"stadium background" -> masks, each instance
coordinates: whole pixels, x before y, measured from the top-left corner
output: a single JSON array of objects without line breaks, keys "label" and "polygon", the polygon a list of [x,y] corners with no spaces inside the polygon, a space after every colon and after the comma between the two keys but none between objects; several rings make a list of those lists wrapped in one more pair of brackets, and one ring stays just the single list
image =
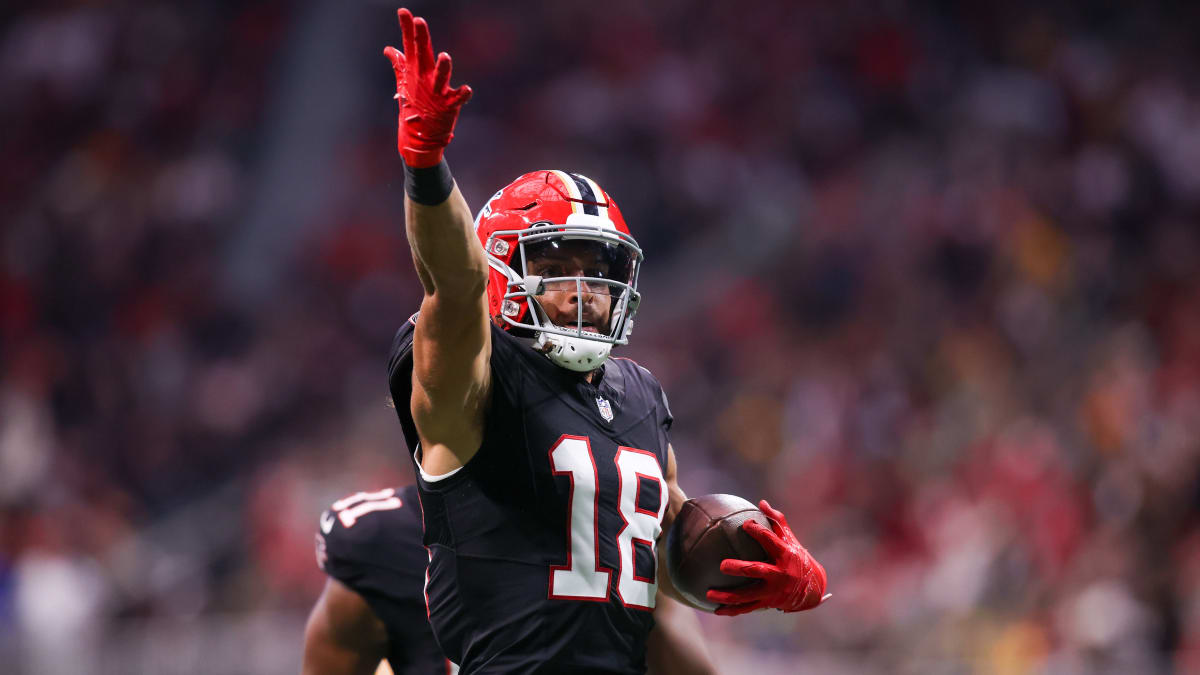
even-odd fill
[{"label": "stadium background", "polygon": [[[1200,669],[1200,89],[1196,85],[1200,6],[1161,2],[1044,3],[756,2],[612,1],[603,3],[416,3],[409,6],[430,20],[436,48],[455,56],[455,79],[475,88],[447,158],[473,207],[521,172],[541,166],[590,174],[615,195],[646,253],[643,308],[628,355],[650,365],[672,397],[683,488],[770,497],[830,572],[831,604],[813,613],[704,620],[714,655],[733,673],[1171,672]],[[390,335],[420,299],[402,228],[392,75],[380,48],[399,41],[394,2],[6,2],[0,32],[0,248],[0,670],[19,673],[295,673],[305,615],[323,583],[311,550],[318,511],[345,493],[412,480],[393,412],[385,406],[384,362]]]}]

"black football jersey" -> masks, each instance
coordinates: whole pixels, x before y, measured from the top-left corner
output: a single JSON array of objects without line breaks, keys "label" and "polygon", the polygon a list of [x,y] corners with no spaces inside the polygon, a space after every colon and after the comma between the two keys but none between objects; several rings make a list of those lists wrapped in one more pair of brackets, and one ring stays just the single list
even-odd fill
[{"label": "black football jersey", "polygon": [[321,515],[316,539],[318,563],[325,572],[361,595],[386,628],[389,641],[387,661],[396,675],[447,675],[451,668],[435,641],[427,616],[423,587],[428,555],[422,543],[422,526],[416,487],[411,485],[404,488],[359,493],[338,501]]},{"label": "black football jersey", "polygon": [[[467,673],[645,673],[646,638],[653,625],[652,613],[657,585],[655,548],[668,498],[664,474],[671,417],[660,385],[646,369],[627,359],[609,358],[595,383],[550,362],[525,341],[493,326],[491,363],[493,392],[481,448],[466,466],[446,476],[430,477],[416,467],[430,559],[427,587],[430,621],[444,653]],[[389,364],[391,390],[410,448],[417,448],[416,430],[410,415],[412,331],[417,318],[408,322],[396,335]]]}]

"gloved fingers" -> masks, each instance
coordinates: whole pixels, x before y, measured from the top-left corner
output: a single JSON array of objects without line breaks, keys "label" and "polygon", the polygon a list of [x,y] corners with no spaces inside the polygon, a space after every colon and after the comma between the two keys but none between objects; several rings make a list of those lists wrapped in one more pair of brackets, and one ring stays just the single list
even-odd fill
[{"label": "gloved fingers", "polygon": [[783,514],[779,511],[771,506],[768,500],[762,498],[758,505],[759,509],[771,518],[779,520],[784,519]]},{"label": "gloved fingers", "polygon": [[750,520],[743,523],[742,529],[759,543],[764,549],[773,561],[777,561],[785,554],[788,549],[787,544],[775,533],[755,521]]},{"label": "gloved fingers", "polygon": [[452,105],[457,107],[466,103],[471,97],[473,93],[472,89],[467,85],[464,84],[457,88],[450,91],[449,97]]},{"label": "gloved fingers", "polygon": [[441,95],[448,87],[452,71],[452,64],[451,57],[445,52],[441,52],[438,56],[436,61],[433,91],[435,95]]},{"label": "gloved fingers", "polygon": [[428,25],[422,17],[414,18],[415,37],[414,39],[419,72],[423,74],[433,70],[435,62]]},{"label": "gloved fingers", "polygon": [[398,17],[401,29],[402,37],[402,49],[405,54],[411,57],[416,55],[415,44],[415,36],[414,19],[412,13],[406,8],[400,8],[398,11]]},{"label": "gloved fingers", "polygon": [[404,54],[392,46],[386,46],[383,51],[384,55],[388,58],[391,63],[396,79],[398,93],[404,79],[405,69]]},{"label": "gloved fingers", "polygon": [[399,73],[404,70],[404,54],[399,50],[394,47],[389,45],[384,48],[383,53],[389,60],[392,64],[395,71]]},{"label": "gloved fingers", "polygon": [[769,606],[764,602],[760,601],[751,603],[731,605],[725,605],[717,608],[714,613],[720,616],[735,616],[763,609]]},{"label": "gloved fingers", "polygon": [[739,605],[763,601],[770,594],[761,584],[751,588],[739,589],[731,591],[727,590],[710,589],[706,594],[706,600],[723,605]]},{"label": "gloved fingers", "polygon": [[770,582],[788,576],[781,569],[768,563],[753,561],[746,561],[734,559],[726,559],[721,562],[720,567],[721,572],[727,575],[732,576],[755,578]]},{"label": "gloved fingers", "polygon": [[[790,531],[790,527],[787,522],[787,520],[783,513],[771,507],[769,503],[765,499],[760,501],[759,506],[760,510],[772,521],[772,525],[778,536],[784,537],[783,531]],[[782,528],[782,532],[779,528]]]}]

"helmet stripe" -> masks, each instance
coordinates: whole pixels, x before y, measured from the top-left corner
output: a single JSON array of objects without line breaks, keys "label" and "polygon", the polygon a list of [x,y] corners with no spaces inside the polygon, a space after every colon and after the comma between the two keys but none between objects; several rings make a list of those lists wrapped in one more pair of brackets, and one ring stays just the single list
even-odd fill
[{"label": "helmet stripe", "polygon": [[575,181],[565,172],[557,170],[551,170],[551,173],[555,175],[563,184],[568,193],[569,201],[573,213],[581,213],[581,204],[575,200],[580,200],[581,196],[579,188]]},{"label": "helmet stripe", "polygon": [[581,200],[585,202],[583,206],[584,213],[590,215],[599,215],[599,209],[596,203],[600,201],[593,189],[594,184],[588,179],[578,174],[570,173],[570,176],[578,188]]},{"label": "helmet stripe", "polygon": [[585,176],[581,176],[586,182],[590,184],[595,196],[595,201],[601,206],[598,206],[598,215],[603,218],[608,218],[608,209],[607,205],[608,199],[606,194],[595,181]]}]

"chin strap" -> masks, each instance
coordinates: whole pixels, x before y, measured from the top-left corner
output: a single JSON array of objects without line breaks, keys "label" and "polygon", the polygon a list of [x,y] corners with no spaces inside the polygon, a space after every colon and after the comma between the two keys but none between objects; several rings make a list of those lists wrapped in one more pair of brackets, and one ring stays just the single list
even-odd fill
[{"label": "chin strap", "polygon": [[554,363],[564,368],[577,372],[589,372],[598,368],[605,362],[611,351],[612,345],[594,340],[568,336],[543,331],[538,333],[534,343],[534,349],[542,353]]}]

